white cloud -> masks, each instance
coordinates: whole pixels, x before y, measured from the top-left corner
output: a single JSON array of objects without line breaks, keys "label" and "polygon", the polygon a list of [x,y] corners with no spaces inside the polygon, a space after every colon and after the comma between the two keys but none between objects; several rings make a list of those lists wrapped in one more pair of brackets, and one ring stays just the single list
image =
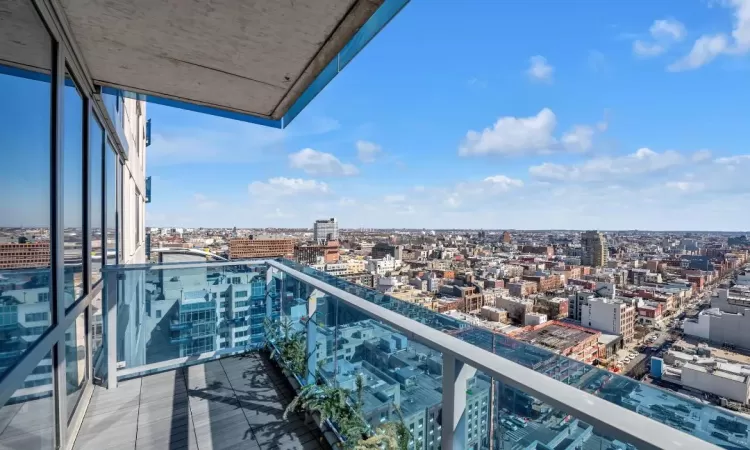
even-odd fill
[{"label": "white cloud", "polygon": [[675,41],[681,41],[686,35],[686,29],[682,23],[674,19],[668,19],[656,20],[649,29],[651,36],[657,39],[665,39]]},{"label": "white cloud", "polygon": [[204,210],[216,209],[219,205],[219,203],[213,200],[209,199],[206,195],[199,193],[195,193],[193,196],[194,205],[197,209]]},{"label": "white cloud", "polygon": [[489,183],[493,189],[498,189],[504,191],[523,186],[523,182],[519,179],[515,179],[508,177],[504,175],[496,175],[488,177],[483,180],[485,183]]},{"label": "white cloud", "polygon": [[356,141],[356,146],[359,160],[364,163],[370,163],[374,162],[381,152],[382,150],[380,146],[372,142],[362,140]]},{"label": "white cloud", "polygon": [[[510,116],[500,117],[491,128],[485,128],[482,132],[470,130],[459,147],[459,155],[464,156],[496,154],[501,155],[544,154],[560,151],[587,151],[592,147],[595,131],[590,125],[576,125],[564,133],[559,140],[553,135],[557,125],[557,116],[548,108],[544,108],[537,115],[526,117],[516,117]],[[600,129],[606,129],[606,122],[598,124]]]},{"label": "white cloud", "polygon": [[710,62],[718,56],[726,51],[729,45],[729,42],[726,36],[722,34],[700,37],[694,44],[692,49],[688,55],[668,66],[668,70],[673,71],[682,71],[695,69]]},{"label": "white cloud", "polygon": [[310,148],[305,148],[296,153],[290,154],[289,157],[290,167],[303,170],[306,173],[312,175],[335,176],[350,176],[358,174],[358,170],[354,165],[343,163],[333,155],[329,153],[320,152]]},{"label": "white cloud", "polygon": [[386,195],[383,199],[385,203],[394,204],[398,203],[402,203],[406,201],[406,196],[401,194],[394,194],[390,195]]},{"label": "white cloud", "polygon": [[734,17],[731,35],[724,33],[718,33],[704,34],[696,40],[689,54],[667,67],[669,71],[682,71],[696,69],[712,61],[720,55],[741,55],[750,51],[750,0],[728,0],[720,4],[733,10]]},{"label": "white cloud", "polygon": [[514,117],[500,117],[492,128],[485,128],[481,133],[473,130],[469,131],[459,151],[459,155],[506,154],[520,154],[528,151],[538,152],[550,149],[557,142],[552,135],[557,124],[556,116],[550,109],[544,108],[535,116],[518,118]]},{"label": "white cloud", "polygon": [[697,192],[703,190],[705,184],[700,182],[686,181],[671,181],[673,182],[668,182],[664,185],[668,188],[682,192]]},{"label": "white cloud", "polygon": [[[561,140],[566,149],[573,151],[587,151],[592,147],[593,139],[595,131],[592,127],[583,125],[575,125],[573,129],[563,134]],[[603,128],[606,129],[606,124]]]},{"label": "white cloud", "polygon": [[650,38],[654,41],[651,42],[639,39],[633,41],[633,52],[640,57],[652,57],[657,56],[665,52],[673,43],[681,41],[686,35],[686,29],[682,23],[674,19],[662,19],[660,20],[655,20],[649,29]]},{"label": "white cloud", "polygon": [[540,81],[549,83],[553,81],[553,76],[554,68],[548,63],[546,58],[539,55],[530,57],[530,66],[526,72],[529,77],[532,81]]},{"label": "white cloud", "polygon": [[703,149],[705,150],[700,150],[695,152],[691,157],[692,161],[694,162],[698,162],[710,159],[712,155],[711,150],[707,150]]},{"label": "white cloud", "polygon": [[715,159],[715,163],[723,165],[734,165],[741,164],[745,162],[750,162],[750,155],[737,155],[729,157],[723,157]]},{"label": "white cloud", "polygon": [[248,186],[249,193],[257,200],[263,200],[265,199],[272,200],[277,197],[317,194],[326,194],[330,192],[329,186],[325,183],[310,179],[276,177],[270,179],[266,182],[255,181]]},{"label": "white cloud", "polygon": [[633,44],[633,51],[636,55],[644,57],[651,57],[660,55],[666,51],[665,47],[657,43],[650,43],[640,40],[636,40]]},{"label": "white cloud", "polygon": [[655,152],[647,148],[642,148],[633,153],[617,158],[606,157],[594,158],[577,165],[563,165],[548,163],[530,167],[528,172],[532,177],[542,180],[567,181],[607,181],[615,177],[628,178],[638,175],[662,170],[683,164],[686,160],[680,153],[670,150],[660,153]]}]

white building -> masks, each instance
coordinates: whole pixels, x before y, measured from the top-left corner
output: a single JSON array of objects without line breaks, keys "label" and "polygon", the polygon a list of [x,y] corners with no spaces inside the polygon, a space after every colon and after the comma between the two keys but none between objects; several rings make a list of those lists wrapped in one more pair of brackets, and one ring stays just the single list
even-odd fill
[{"label": "white building", "polygon": [[713,394],[719,397],[746,404],[750,398],[750,366],[742,364],[733,363],[707,356],[701,356],[681,351],[670,350],[664,356],[660,374],[662,379],[685,387],[694,390]]},{"label": "white building", "polygon": [[581,309],[581,324],[586,327],[593,328],[611,334],[621,335],[626,343],[633,339],[636,317],[636,308],[618,299],[609,299],[592,297],[588,299]]},{"label": "white building", "polygon": [[524,326],[530,326],[539,325],[547,322],[547,314],[531,312],[525,315],[524,320]]},{"label": "white building", "polygon": [[367,270],[372,273],[380,276],[384,276],[389,273],[394,271],[401,266],[401,260],[394,259],[391,255],[387,255],[381,259],[372,259],[367,261]]},{"label": "white building", "polygon": [[750,272],[746,271],[743,271],[737,275],[737,282],[736,280],[737,285],[746,286],[750,286]]},{"label": "white building", "polygon": [[313,229],[313,239],[318,243],[334,240],[338,240],[338,224],[335,218],[328,219],[320,219],[315,221]]}]

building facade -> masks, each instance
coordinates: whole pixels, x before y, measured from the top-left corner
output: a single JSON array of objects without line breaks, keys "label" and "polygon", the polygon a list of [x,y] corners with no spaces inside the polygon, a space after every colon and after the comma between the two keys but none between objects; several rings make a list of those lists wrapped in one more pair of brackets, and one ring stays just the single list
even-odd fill
[{"label": "building facade", "polygon": [[606,239],[602,232],[594,231],[585,231],[581,236],[582,253],[581,260],[582,265],[596,267],[603,267],[607,265],[608,248]]},{"label": "building facade", "polygon": [[230,240],[229,249],[229,259],[277,258],[276,257],[292,258],[294,255],[294,239],[254,239],[252,236],[248,238],[238,238]]},{"label": "building facade", "polygon": [[611,299],[591,297],[587,300],[586,304],[582,306],[581,323],[583,326],[603,331],[607,333],[621,335],[624,342],[629,342],[633,340],[636,317],[636,309],[635,307],[617,299]]},{"label": "building facade", "polygon": [[315,221],[313,228],[313,237],[314,241],[321,243],[338,240],[338,224],[335,218],[328,219],[320,219]]}]

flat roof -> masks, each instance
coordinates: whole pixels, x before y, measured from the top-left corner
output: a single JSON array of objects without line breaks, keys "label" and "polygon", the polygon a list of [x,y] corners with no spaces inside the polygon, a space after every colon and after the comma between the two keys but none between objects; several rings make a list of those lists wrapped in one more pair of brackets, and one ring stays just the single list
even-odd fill
[{"label": "flat roof", "polygon": [[600,335],[600,332],[573,325],[555,321],[551,321],[540,325],[528,327],[520,330],[512,335],[513,338],[554,350],[561,351],[574,346],[583,341],[593,336]]},{"label": "flat roof", "polygon": [[[62,0],[54,2],[56,11],[84,69],[95,84],[149,101],[283,129],[303,109],[410,0],[296,0],[292,1],[226,0],[185,4],[179,0],[127,0],[89,1]],[[43,45],[19,47],[13,43],[29,41],[28,30],[38,28],[38,19],[30,14],[28,8],[14,8],[12,2],[9,14],[0,18],[2,37],[0,41],[0,59],[30,70],[49,73],[49,51],[42,51]],[[44,36],[34,37],[43,43]]]}]

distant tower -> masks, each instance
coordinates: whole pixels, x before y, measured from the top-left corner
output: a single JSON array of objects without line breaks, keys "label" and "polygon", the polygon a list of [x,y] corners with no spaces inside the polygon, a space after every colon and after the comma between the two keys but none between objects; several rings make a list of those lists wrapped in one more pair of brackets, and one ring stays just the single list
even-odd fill
[{"label": "distant tower", "polygon": [[603,233],[596,231],[585,231],[581,236],[582,255],[581,262],[583,265],[595,267],[604,267],[607,263],[607,254],[608,250],[606,238],[604,237]]},{"label": "distant tower", "polygon": [[507,244],[511,243],[511,236],[509,232],[505,230],[502,236],[502,242]]},{"label": "distant tower", "polygon": [[335,218],[331,218],[329,219],[320,219],[315,221],[313,229],[313,237],[316,242],[325,242],[334,240],[338,240],[338,224]]}]

